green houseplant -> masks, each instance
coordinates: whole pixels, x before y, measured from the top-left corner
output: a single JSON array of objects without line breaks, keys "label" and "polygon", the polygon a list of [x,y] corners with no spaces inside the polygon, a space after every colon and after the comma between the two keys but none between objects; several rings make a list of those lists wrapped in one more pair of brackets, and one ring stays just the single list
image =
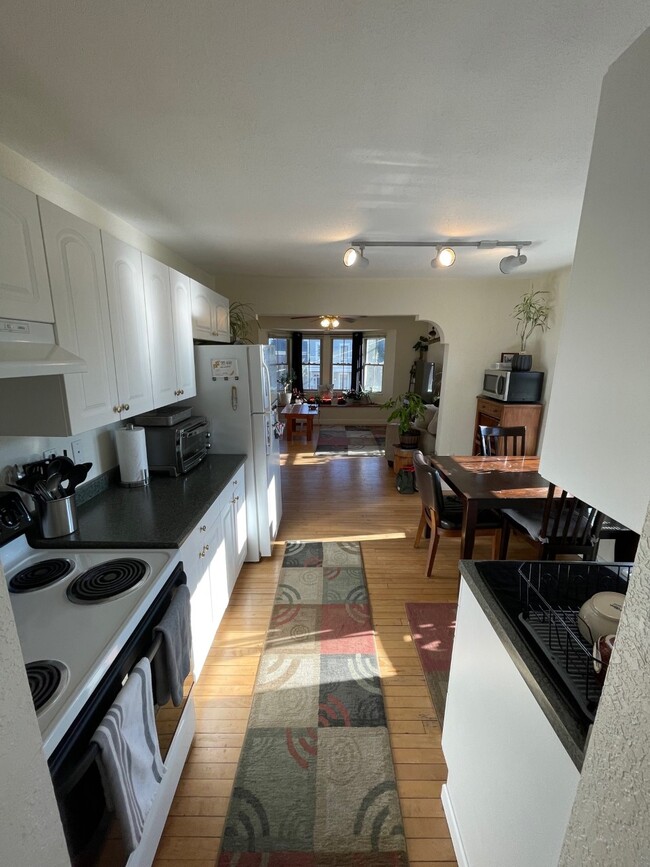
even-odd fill
[{"label": "green houseplant", "polygon": [[289,369],[280,373],[277,378],[277,382],[279,387],[279,397],[281,405],[286,405],[288,402],[290,393],[296,376],[295,372],[291,367]]},{"label": "green houseplant", "polygon": [[230,327],[231,341],[236,344],[250,344],[252,341],[249,336],[249,328],[251,323],[257,320],[257,315],[251,304],[237,301],[232,301],[229,306]]},{"label": "green houseplant", "polygon": [[418,418],[424,418],[424,403],[420,395],[412,392],[406,392],[389,399],[381,408],[393,410],[388,417],[387,422],[397,421],[399,427],[400,445],[404,448],[416,448],[420,434],[419,430],[411,428],[411,423]]},{"label": "green houseplant", "polygon": [[543,332],[550,327],[548,321],[551,310],[551,304],[547,297],[548,293],[544,290],[532,290],[523,295],[520,301],[514,308],[512,316],[517,320],[516,331],[520,338],[520,352],[513,360],[513,369],[529,370],[532,365],[532,356],[526,354],[527,341],[537,327]]}]

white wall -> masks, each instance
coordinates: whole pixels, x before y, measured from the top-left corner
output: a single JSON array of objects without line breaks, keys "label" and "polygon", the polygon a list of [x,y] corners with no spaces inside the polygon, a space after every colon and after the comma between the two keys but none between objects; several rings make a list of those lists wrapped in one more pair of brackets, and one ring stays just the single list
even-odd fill
[{"label": "white wall", "polygon": [[[648,383],[650,370],[647,333],[650,317],[648,277],[650,270],[650,174],[648,155],[650,135],[650,28],[613,65],[604,80],[571,284],[543,458],[545,474],[579,493],[590,492],[595,502],[642,534],[616,641],[561,856],[560,867],[600,867],[604,865],[645,865],[650,863],[650,541],[650,511],[645,512],[650,487]],[[570,426],[572,449],[561,448],[564,414]],[[577,383],[582,383],[584,398],[575,396]],[[590,433],[588,442],[581,439],[586,426]],[[591,376],[577,375],[584,368]]]},{"label": "white wall", "polygon": [[640,533],[646,512],[650,488],[650,344],[648,337],[650,312],[650,36],[648,32],[611,68],[604,82],[558,356],[554,388],[548,411],[541,465],[541,473]]},{"label": "white wall", "polygon": [[[480,281],[449,277],[412,280],[373,279],[366,277],[346,277],[334,280],[311,280],[284,278],[250,278],[222,277],[217,279],[217,290],[229,297],[252,303],[259,316],[307,315],[320,311],[324,306],[340,315],[417,316],[423,321],[436,323],[448,348],[444,369],[437,446],[438,453],[468,454],[471,450],[477,395],[481,388],[483,371],[491,361],[498,360],[502,351],[517,351],[518,344],[512,310],[522,294],[533,286],[548,286],[549,278],[539,281],[509,277],[497,277]],[[542,369],[540,349],[547,336],[538,334],[530,343],[535,369]]]}]

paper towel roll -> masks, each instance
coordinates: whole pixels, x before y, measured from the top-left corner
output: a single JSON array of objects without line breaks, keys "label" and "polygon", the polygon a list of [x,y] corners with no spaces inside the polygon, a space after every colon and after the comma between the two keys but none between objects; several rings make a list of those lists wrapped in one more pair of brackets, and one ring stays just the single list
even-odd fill
[{"label": "paper towel roll", "polygon": [[149,481],[149,476],[146,445],[145,431],[144,427],[129,426],[116,430],[116,445],[122,486],[133,487],[147,485]]}]

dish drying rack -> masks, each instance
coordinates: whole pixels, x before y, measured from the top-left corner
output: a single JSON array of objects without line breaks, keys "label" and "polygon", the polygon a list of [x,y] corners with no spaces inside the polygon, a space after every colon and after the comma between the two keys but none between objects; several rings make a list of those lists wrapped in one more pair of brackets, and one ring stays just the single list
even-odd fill
[{"label": "dish drying rack", "polygon": [[523,563],[518,570],[520,579],[519,590],[521,607],[520,622],[551,667],[570,696],[588,720],[593,723],[602,687],[595,675],[593,648],[581,635],[578,628],[578,613],[583,603],[597,592],[606,591],[626,592],[633,564],[613,563],[604,564],[589,562],[551,562],[537,561]]}]

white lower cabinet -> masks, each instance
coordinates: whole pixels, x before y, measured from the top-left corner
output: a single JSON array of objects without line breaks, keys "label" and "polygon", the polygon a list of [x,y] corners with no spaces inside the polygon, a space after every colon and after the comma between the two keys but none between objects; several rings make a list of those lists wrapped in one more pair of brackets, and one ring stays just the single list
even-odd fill
[{"label": "white lower cabinet", "polygon": [[466,582],[462,579],[441,746],[448,766],[448,778],[442,792],[443,804],[459,865],[468,867],[556,867],[580,776],[578,771]]},{"label": "white lower cabinet", "polygon": [[[181,555],[186,573],[191,596],[191,617],[194,675],[198,677],[202,669],[216,632],[226,609],[243,561],[239,551],[235,530],[238,508],[245,514],[244,470],[242,466],[199,522],[181,548]],[[245,524],[243,547],[245,551]]]}]

